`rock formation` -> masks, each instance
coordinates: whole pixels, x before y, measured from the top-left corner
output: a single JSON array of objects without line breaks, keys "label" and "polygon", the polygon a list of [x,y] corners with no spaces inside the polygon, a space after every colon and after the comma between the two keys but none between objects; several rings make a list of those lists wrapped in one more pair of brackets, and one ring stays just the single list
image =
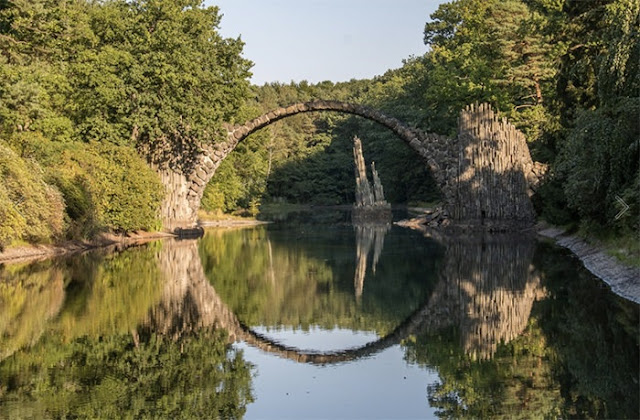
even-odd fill
[{"label": "rock formation", "polygon": [[362,147],[361,140],[356,136],[354,139],[353,151],[355,164],[356,188],[355,193],[356,200],[355,207],[367,207],[372,206],[376,203],[372,187],[368,180],[366,172],[366,167],[362,151]]},{"label": "rock formation", "polygon": [[362,151],[362,142],[356,135],[354,139],[353,151],[355,164],[356,188],[355,196],[356,198],[352,214],[352,219],[356,222],[368,222],[373,221],[378,222],[389,223],[391,219],[391,207],[389,203],[385,201],[383,189],[381,182],[375,167],[375,163],[372,163],[373,183],[373,187],[369,181],[366,172],[366,167]]}]

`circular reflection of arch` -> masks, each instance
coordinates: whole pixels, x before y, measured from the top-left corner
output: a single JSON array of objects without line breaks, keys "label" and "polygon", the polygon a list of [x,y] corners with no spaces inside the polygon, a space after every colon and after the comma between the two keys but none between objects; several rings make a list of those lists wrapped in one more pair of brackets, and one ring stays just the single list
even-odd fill
[{"label": "circular reflection of arch", "polygon": [[146,327],[157,333],[176,339],[188,332],[210,327],[226,329],[232,341],[244,341],[249,345],[273,354],[302,363],[319,364],[332,364],[346,362],[373,355],[400,342],[409,336],[431,326],[430,323],[441,321],[448,322],[448,317],[441,317],[442,305],[437,300],[431,299],[414,312],[391,332],[383,337],[363,346],[342,351],[321,352],[305,351],[284,345],[254,331],[240,321],[232,310],[220,297],[205,275],[198,250],[197,241],[193,240],[164,242],[158,254],[159,262],[166,279],[161,302],[150,311]]},{"label": "circular reflection of arch", "polygon": [[[544,295],[539,277],[530,271],[533,243],[517,243],[506,241],[455,242],[448,247],[451,260],[445,264],[445,272],[429,299],[386,336],[362,346],[342,351],[318,352],[302,350],[281,344],[253,330],[241,322],[232,310],[221,298],[206,277],[195,240],[166,242],[158,254],[160,265],[167,278],[160,304],[150,311],[147,326],[158,333],[176,338],[187,332],[210,327],[226,329],[232,342],[241,340],[256,348],[300,363],[319,364],[336,364],[371,356],[401,342],[410,336],[436,330],[456,323],[463,326],[468,336],[478,335],[475,326],[487,331],[478,336],[480,341],[470,349],[481,353],[481,357],[489,357],[496,344],[495,337],[508,341],[520,333],[526,324],[533,302]],[[469,309],[479,304],[483,310],[469,318]],[[522,288],[513,289],[513,278],[522,278]],[[487,317],[492,319],[490,323],[477,323]],[[460,257],[467,262],[461,272]],[[505,304],[495,307],[496,298]]]},{"label": "circular reflection of arch", "polygon": [[239,325],[241,331],[236,336],[251,346],[266,352],[276,354],[281,357],[301,363],[321,365],[342,363],[372,356],[394,345],[399,344],[405,339],[421,330],[424,326],[426,320],[432,315],[431,306],[429,302],[414,312],[391,332],[379,339],[358,347],[337,351],[319,352],[304,350],[282,344],[254,331],[240,322]]}]

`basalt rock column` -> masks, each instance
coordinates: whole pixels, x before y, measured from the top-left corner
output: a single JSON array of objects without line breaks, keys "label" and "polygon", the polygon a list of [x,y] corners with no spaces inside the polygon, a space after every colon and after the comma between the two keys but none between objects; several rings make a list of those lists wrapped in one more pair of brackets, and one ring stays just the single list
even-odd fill
[{"label": "basalt rock column", "polygon": [[375,202],[375,199],[373,191],[367,177],[366,171],[366,167],[363,155],[361,140],[356,136],[354,139],[353,151],[355,164],[356,188],[356,200],[355,207],[362,207],[373,206]]},{"label": "basalt rock column", "polygon": [[160,216],[165,230],[172,232],[178,230],[195,228],[197,220],[197,213],[200,203],[201,196],[198,196],[194,190],[194,185],[205,186],[207,177],[206,173],[205,150],[196,137],[191,134],[188,127],[181,127],[180,129],[161,138],[152,144],[146,145],[139,149],[140,154],[146,158],[149,164],[158,174],[164,188],[164,193],[160,209]]},{"label": "basalt rock column", "polygon": [[356,136],[354,139],[353,151],[355,164],[356,180],[356,201],[353,208],[352,215],[353,222],[360,223],[372,222],[381,223],[389,223],[391,219],[391,205],[384,200],[384,195],[382,185],[374,164],[372,162],[372,168],[374,183],[373,187],[370,183],[367,176],[365,162],[363,157],[361,140]]},{"label": "basalt rock column", "polygon": [[162,183],[165,188],[165,192],[161,206],[161,217],[164,229],[171,232],[177,229],[192,228],[196,226],[197,212],[197,208],[194,207],[189,199],[190,186],[192,182],[187,175],[168,169],[157,169],[156,171],[159,175]]},{"label": "basalt rock column", "polygon": [[373,181],[373,185],[374,201],[377,203],[386,204],[386,199],[385,201],[384,195],[383,188],[377,171],[375,167],[375,162],[371,162],[371,166]]},{"label": "basalt rock column", "polygon": [[475,226],[495,227],[499,229],[507,228],[511,225],[519,227],[533,224],[535,216],[530,199],[531,192],[530,188],[536,183],[539,176],[536,172],[538,168],[532,161],[524,135],[504,119],[499,119],[488,104],[469,105],[460,114],[458,122],[458,167],[453,194],[447,205],[449,212],[455,220]]}]

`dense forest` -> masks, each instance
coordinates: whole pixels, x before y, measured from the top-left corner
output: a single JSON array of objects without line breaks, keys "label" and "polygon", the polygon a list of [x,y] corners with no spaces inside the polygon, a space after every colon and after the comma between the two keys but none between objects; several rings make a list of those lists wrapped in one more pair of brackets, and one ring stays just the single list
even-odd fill
[{"label": "dense forest", "polygon": [[[216,7],[205,7],[201,0],[0,0],[0,247],[18,243],[90,237],[104,230],[125,231],[160,228],[158,209],[163,189],[153,167],[163,143],[216,142],[223,122],[242,122],[278,106],[314,99],[334,99],[368,105],[426,131],[455,136],[457,113],[468,103],[487,101],[526,134],[534,160],[550,164],[551,171],[533,201],[540,216],[550,222],[595,234],[637,238],[640,194],[640,65],[639,6],[636,0],[459,0],[441,5],[430,17],[425,16],[424,41],[428,48],[426,55],[407,58],[403,66],[367,81],[250,85],[250,62],[242,56],[242,40],[223,38],[218,31],[221,15]],[[440,196],[424,164],[389,131],[360,118],[331,113],[312,113],[292,117],[272,125],[247,139],[223,162],[205,193],[203,208],[231,212],[241,208],[254,210],[264,203],[344,204],[353,202],[354,186],[350,141],[356,133],[363,141],[366,161],[375,161],[391,203],[436,203]],[[632,206],[624,217],[614,218],[620,210],[616,195]]]}]

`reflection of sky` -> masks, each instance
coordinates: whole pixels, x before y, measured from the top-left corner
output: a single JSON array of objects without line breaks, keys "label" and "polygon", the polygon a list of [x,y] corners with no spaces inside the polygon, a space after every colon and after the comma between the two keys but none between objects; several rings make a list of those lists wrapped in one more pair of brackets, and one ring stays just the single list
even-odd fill
[{"label": "reflection of sky", "polygon": [[373,332],[354,331],[347,329],[339,329],[327,330],[317,326],[313,326],[307,331],[299,330],[294,330],[290,328],[276,329],[272,327],[258,327],[252,328],[253,331],[265,336],[278,343],[287,346],[294,347],[298,349],[323,352],[344,350],[362,346],[379,338],[377,334]]},{"label": "reflection of sky", "polygon": [[[321,366],[299,363],[260,351],[243,343],[234,346],[244,351],[245,359],[256,365],[253,390],[256,401],[247,407],[246,418],[277,419],[339,418],[364,419],[435,418],[434,409],[429,407],[427,399],[427,386],[439,381],[437,374],[434,370],[407,364],[404,359],[404,352],[400,346],[396,345],[368,358],[335,365]],[[321,351],[346,349],[360,346],[377,339],[377,334],[338,329],[329,331],[312,328],[308,331],[294,331],[290,330],[268,331],[264,328],[253,329],[283,344],[302,349]]]}]

